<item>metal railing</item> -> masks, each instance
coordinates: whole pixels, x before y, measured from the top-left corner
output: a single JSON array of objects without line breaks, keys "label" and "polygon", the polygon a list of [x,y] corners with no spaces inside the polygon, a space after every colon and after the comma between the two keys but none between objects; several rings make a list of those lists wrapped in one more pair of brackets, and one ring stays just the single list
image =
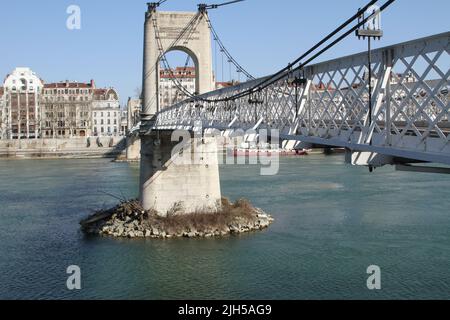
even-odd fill
[{"label": "metal railing", "polygon": [[[253,129],[278,129],[283,138],[325,145],[345,147],[355,150],[376,152],[394,156],[433,162],[450,163],[449,81],[450,69],[450,32],[374,50],[372,54],[372,79],[368,78],[368,64],[366,52],[307,66],[301,71],[286,73],[284,77],[270,86],[251,95],[231,101],[223,101],[262,82],[265,78],[253,80],[239,85],[211,92],[179,103],[160,112],[157,116],[155,129],[190,129],[201,120],[204,128],[215,128],[220,130]],[[369,81],[372,82],[373,115],[369,118]],[[304,81],[291,81],[302,77]]]}]

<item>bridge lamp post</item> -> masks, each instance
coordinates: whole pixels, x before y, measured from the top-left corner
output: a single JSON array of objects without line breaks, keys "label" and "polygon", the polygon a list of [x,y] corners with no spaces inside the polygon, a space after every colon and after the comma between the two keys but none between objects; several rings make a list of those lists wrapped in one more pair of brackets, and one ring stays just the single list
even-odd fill
[{"label": "bridge lamp post", "polygon": [[[372,91],[372,56],[371,39],[380,40],[383,35],[383,31],[381,29],[381,13],[380,9],[376,6],[371,6],[363,15],[358,18],[358,23],[360,23],[366,19],[366,14],[368,15],[368,19],[362,27],[356,31],[356,35],[359,39],[368,40],[368,81],[369,89],[368,87],[369,95],[368,100],[369,106],[369,115],[368,119],[370,129],[373,121],[373,114]],[[372,145],[372,140],[371,138],[369,144]]]},{"label": "bridge lamp post", "polygon": [[248,100],[248,103],[255,106],[254,112],[255,122],[256,124],[258,121],[258,105],[263,105],[264,103],[264,102],[261,96],[261,89],[258,89],[256,93],[252,91]]},{"label": "bridge lamp post", "polygon": [[288,79],[288,83],[293,86],[294,86],[295,92],[295,115],[296,119],[298,117],[299,105],[299,87],[306,85],[307,81],[307,80],[304,75],[300,76],[296,76]]}]

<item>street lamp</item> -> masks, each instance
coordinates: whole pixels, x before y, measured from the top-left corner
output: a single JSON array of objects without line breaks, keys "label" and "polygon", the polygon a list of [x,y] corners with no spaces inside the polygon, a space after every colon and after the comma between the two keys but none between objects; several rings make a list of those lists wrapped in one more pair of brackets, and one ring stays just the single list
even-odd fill
[{"label": "street lamp", "polygon": [[[358,22],[360,23],[367,20],[361,28],[356,31],[357,38],[365,40],[367,37],[368,43],[368,72],[369,94],[369,128],[371,127],[373,120],[372,90],[372,74],[371,43],[371,39],[380,40],[383,35],[383,31],[381,29],[381,13],[380,8],[376,6],[372,6],[364,13],[358,18]],[[372,139],[370,139],[369,144],[372,145]]]}]

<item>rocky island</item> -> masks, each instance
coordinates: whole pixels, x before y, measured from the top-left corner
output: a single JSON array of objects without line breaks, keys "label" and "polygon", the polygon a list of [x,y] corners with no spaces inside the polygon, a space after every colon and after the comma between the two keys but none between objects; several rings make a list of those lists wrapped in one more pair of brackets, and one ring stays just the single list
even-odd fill
[{"label": "rocky island", "polygon": [[252,206],[249,201],[242,199],[232,204],[228,199],[222,198],[221,211],[214,213],[196,212],[188,214],[182,214],[182,208],[176,206],[164,217],[153,211],[147,211],[142,209],[137,200],[125,201],[111,209],[98,211],[86,219],[80,222],[82,229],[86,234],[126,238],[157,238],[161,239],[186,237],[191,238],[205,238],[226,236],[232,234],[239,234],[266,229],[275,220],[260,209]]}]

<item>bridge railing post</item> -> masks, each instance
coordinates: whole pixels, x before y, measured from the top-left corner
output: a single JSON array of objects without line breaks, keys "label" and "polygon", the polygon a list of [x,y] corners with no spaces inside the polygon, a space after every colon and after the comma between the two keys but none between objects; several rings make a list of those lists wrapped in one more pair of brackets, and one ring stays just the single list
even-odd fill
[{"label": "bridge railing post", "polygon": [[386,105],[385,106],[385,120],[386,142],[386,146],[391,146],[392,142],[392,137],[391,102],[391,86],[394,58],[394,54],[392,49],[388,49],[383,53],[384,63],[386,68],[390,70],[388,77],[388,81],[386,86],[385,101]]},{"label": "bridge railing post", "polygon": [[368,127],[368,130],[363,141],[361,142],[368,144],[372,144],[375,131],[376,127],[378,127],[379,133],[383,132],[379,126],[380,115],[384,115],[384,120],[385,124],[383,129],[386,133],[386,137],[388,140],[388,129],[389,131],[387,117],[388,115],[390,119],[390,110],[388,110],[390,106],[389,102],[390,98],[388,95],[389,90],[388,89],[391,80],[392,66],[392,55],[389,50],[382,52],[382,59],[380,67],[380,80],[376,80],[376,85],[374,88],[373,98],[375,101],[374,107],[371,116],[368,118],[373,120],[367,122],[367,118],[365,123]]},{"label": "bridge railing post", "polygon": [[296,102],[298,103],[295,113],[294,119],[291,130],[291,134],[298,135],[298,130],[303,126],[307,127],[308,135],[310,132],[311,124],[310,117],[311,111],[310,98],[312,87],[312,80],[306,77],[306,82],[301,86],[303,86],[302,90],[301,95]]},{"label": "bridge railing post", "polygon": [[306,101],[305,102],[307,110],[307,134],[310,135],[312,134],[312,115],[311,90],[314,90],[313,77],[313,71],[312,67],[308,67],[306,68],[305,69],[305,76],[307,80],[308,86],[309,86],[305,97]]}]

